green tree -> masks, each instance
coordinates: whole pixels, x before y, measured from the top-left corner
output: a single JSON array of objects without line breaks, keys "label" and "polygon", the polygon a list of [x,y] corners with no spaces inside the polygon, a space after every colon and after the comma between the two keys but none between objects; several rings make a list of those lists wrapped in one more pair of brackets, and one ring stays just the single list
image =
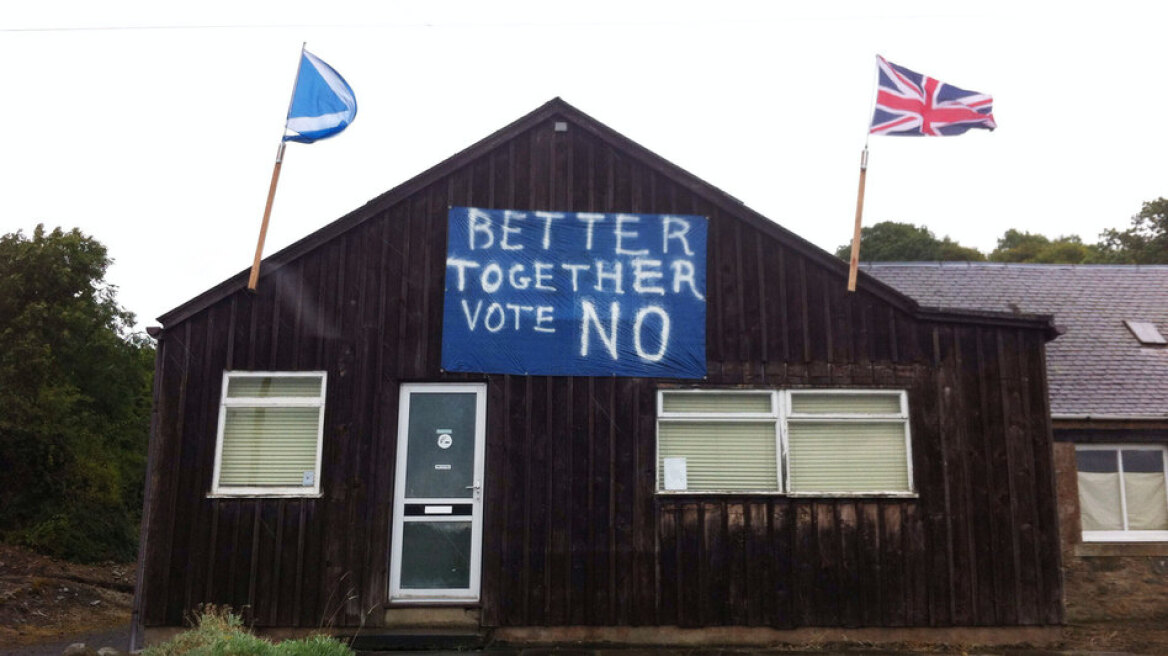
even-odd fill
[{"label": "green tree", "polygon": [[117,306],[114,287],[104,281],[110,261],[104,245],[77,230],[47,232],[42,224],[29,237],[19,231],[0,237],[0,409],[0,472],[4,472],[0,493],[0,539],[22,543],[49,554],[78,560],[131,559],[135,553],[149,417],[153,348],[148,339],[131,333],[133,315]]},{"label": "green tree", "polygon": [[1062,236],[1052,239],[1040,234],[1009,229],[998,241],[997,247],[989,256],[989,260],[997,262],[1048,263],[1089,263],[1099,259],[1098,248],[1082,243],[1081,238],[1075,235]]},{"label": "green tree", "polygon": [[1101,261],[1116,263],[1136,263],[1141,264],[1168,263],[1168,199],[1161,197],[1155,200],[1145,202],[1140,212],[1132,217],[1130,227],[1123,231],[1109,229],[1101,233],[1098,246]]},{"label": "green tree", "polygon": [[[984,261],[986,256],[976,249],[963,246],[947,237],[939,239],[926,227],[905,223],[886,221],[862,228],[860,256],[863,261]],[[846,243],[837,249],[836,255],[843,259],[850,259],[851,245]]]}]

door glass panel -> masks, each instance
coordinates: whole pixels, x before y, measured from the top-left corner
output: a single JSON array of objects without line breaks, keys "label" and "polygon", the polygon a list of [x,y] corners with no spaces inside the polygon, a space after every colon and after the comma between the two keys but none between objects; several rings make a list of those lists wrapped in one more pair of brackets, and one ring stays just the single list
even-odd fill
[{"label": "door glass panel", "polygon": [[403,527],[401,569],[401,589],[467,589],[470,585],[470,564],[472,524],[468,522],[404,522]]},{"label": "door glass panel", "polygon": [[406,481],[406,498],[470,498],[474,494],[470,488],[474,482],[476,395],[472,393],[412,393],[410,397]]}]

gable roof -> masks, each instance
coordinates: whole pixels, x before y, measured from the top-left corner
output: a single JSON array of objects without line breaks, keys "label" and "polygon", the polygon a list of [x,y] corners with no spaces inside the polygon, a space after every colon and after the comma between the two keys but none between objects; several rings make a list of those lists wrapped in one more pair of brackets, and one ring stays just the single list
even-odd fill
[{"label": "gable roof", "polygon": [[[846,278],[848,264],[746,206],[737,199],[643,147],[557,97],[487,137],[360,207],[263,260],[261,271],[261,280],[302,255],[373,218],[386,209],[405,199],[535,127],[553,120],[566,121],[704,199],[725,212],[778,239],[798,253]],[[923,308],[915,300],[886,284],[861,272],[857,287],[915,316],[938,320],[960,320],[1048,329],[1047,338],[1053,338],[1047,318],[995,312],[964,312],[957,314],[938,308]],[[165,327],[177,324],[228,296],[245,288],[250,269],[246,269],[157,318]]]},{"label": "gable roof", "polygon": [[1168,418],[1168,347],[1142,345],[1125,324],[1125,320],[1151,322],[1162,332],[1168,332],[1168,265],[1064,265],[946,262],[916,262],[912,263],[864,263],[861,269],[917,299],[919,303],[967,309],[1052,314],[1063,336],[1046,346],[1052,415],[1064,418]]}]

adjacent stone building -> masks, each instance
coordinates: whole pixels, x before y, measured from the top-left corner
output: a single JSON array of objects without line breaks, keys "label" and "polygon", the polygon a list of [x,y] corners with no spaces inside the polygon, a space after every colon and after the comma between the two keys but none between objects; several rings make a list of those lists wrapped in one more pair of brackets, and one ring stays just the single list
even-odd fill
[{"label": "adjacent stone building", "polygon": [[984,263],[872,263],[862,269],[927,305],[1053,315],[1060,337],[1047,345],[1047,357],[1068,621],[1168,618],[1168,491],[1165,484],[1168,454],[1168,336],[1168,266],[1053,265]]}]

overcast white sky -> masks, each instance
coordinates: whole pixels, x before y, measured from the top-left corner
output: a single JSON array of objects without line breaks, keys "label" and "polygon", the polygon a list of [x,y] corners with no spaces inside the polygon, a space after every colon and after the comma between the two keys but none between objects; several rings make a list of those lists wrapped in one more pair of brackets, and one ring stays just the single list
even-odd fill
[{"label": "overcast white sky", "polygon": [[1103,228],[1125,226],[1144,201],[1168,194],[1168,111],[1166,3],[920,3],[590,2],[195,2],[25,2],[8,4],[0,15],[0,60],[6,63],[0,103],[0,234],[44,224],[80,228],[106,244],[115,262],[108,277],[142,324],[250,265],[301,42],[347,77],[359,101],[359,117],[343,135],[311,146],[290,143],[265,252],[271,254],[557,96],[826,249],[850,240],[859,159],[870,111],[876,54],[949,83],[994,95],[998,131],[951,138],[873,138],[864,222],[909,221],[987,251],[1007,228],[1095,239]]}]

